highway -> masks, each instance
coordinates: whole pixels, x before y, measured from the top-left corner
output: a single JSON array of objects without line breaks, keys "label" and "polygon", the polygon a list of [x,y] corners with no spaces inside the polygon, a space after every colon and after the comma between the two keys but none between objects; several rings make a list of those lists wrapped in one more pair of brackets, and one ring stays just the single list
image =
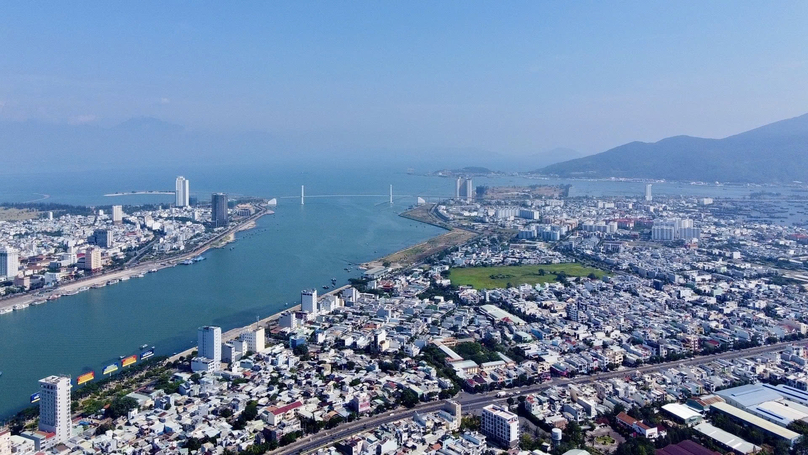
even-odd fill
[{"label": "highway", "polygon": [[[663,369],[703,364],[720,359],[729,360],[749,357],[765,353],[780,351],[794,342],[783,342],[747,349],[691,358],[679,361],[669,362],[589,375],[578,376],[572,379],[562,378],[554,378],[540,384],[473,394],[462,392],[453,399],[460,403],[464,414],[480,409],[489,404],[506,401],[507,397],[496,397],[497,393],[506,392],[510,397],[540,392],[554,386],[573,384],[584,384],[613,378],[629,376],[637,372],[642,373],[655,372]],[[442,400],[418,405],[410,409],[400,409],[393,412],[362,419],[353,422],[342,424],[332,430],[324,430],[316,434],[303,437],[294,443],[271,452],[278,455],[288,455],[309,452],[378,426],[395,421],[410,418],[416,413],[427,413],[436,411],[444,405]]]}]

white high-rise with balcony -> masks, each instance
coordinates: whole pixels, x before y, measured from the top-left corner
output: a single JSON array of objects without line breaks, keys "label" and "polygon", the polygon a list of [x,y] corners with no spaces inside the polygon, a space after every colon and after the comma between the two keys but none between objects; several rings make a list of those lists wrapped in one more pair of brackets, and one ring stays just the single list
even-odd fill
[{"label": "white high-rise with balcony", "polygon": [[49,376],[39,381],[40,387],[40,411],[39,430],[49,433],[55,433],[56,443],[62,443],[67,441],[71,436],[71,379],[67,376]]},{"label": "white high-rise with balcony", "polygon": [[515,447],[518,441],[519,433],[519,417],[515,414],[502,407],[492,404],[483,408],[481,419],[481,430],[488,438],[493,440],[503,446],[508,447]]},{"label": "white high-rise with balcony", "polygon": [[189,181],[182,176],[178,176],[176,180],[175,191],[175,206],[180,207],[185,207],[189,206]]}]

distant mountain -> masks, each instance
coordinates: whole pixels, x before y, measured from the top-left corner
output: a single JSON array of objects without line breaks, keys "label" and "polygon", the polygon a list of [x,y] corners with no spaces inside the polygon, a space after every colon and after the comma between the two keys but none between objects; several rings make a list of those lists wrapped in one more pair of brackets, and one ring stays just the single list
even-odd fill
[{"label": "distant mountain", "polygon": [[541,174],[565,177],[589,177],[593,178],[612,177],[645,178],[692,181],[751,182],[776,182],[808,181],[808,113],[798,117],[777,122],[722,139],[709,139],[686,136],[677,136],[664,139],[654,143],[632,142],[598,154],[550,165],[535,171]]}]

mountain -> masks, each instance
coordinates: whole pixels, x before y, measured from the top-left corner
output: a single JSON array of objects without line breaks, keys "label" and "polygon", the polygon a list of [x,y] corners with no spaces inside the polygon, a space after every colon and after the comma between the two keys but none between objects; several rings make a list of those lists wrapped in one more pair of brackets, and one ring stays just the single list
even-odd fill
[{"label": "mountain", "polygon": [[541,174],[565,177],[586,177],[597,178],[610,177],[647,178],[692,181],[753,182],[757,183],[803,181],[808,181],[808,113],[801,116],[777,122],[721,139],[710,139],[686,136],[677,136],[664,139],[654,143],[632,142],[598,154],[550,165],[536,171]]}]

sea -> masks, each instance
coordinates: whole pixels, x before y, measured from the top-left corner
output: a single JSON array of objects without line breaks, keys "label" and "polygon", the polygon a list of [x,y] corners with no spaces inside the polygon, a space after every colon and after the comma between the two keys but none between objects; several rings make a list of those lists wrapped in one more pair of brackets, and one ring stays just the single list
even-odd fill
[{"label": "sea", "polygon": [[[117,362],[120,356],[139,354],[141,345],[154,346],[156,355],[170,355],[195,346],[197,327],[216,324],[225,331],[245,325],[298,304],[301,289],[321,289],[335,279],[339,286],[362,273],[355,266],[442,234],[442,229],[397,216],[422,197],[431,202],[454,194],[454,179],[427,175],[429,171],[360,163],[324,166],[311,163],[294,167],[207,165],[191,164],[125,170],[115,169],[85,171],[18,174],[6,173],[0,176],[0,202],[36,201],[93,206],[151,204],[171,204],[173,195],[103,196],[107,193],[173,189],[175,176],[182,175],[190,180],[191,195],[206,201],[213,192],[227,192],[231,197],[250,196],[279,199],[274,214],[260,218],[255,228],[237,234],[235,243],[204,253],[206,260],[189,265],[165,269],[144,276],[0,316],[0,420],[29,405],[29,397],[38,390],[38,379],[54,374],[78,375],[93,370],[99,379],[104,366]],[[571,184],[570,196],[635,196],[644,194],[645,183],[616,181],[573,181],[500,176],[475,178],[475,185]],[[742,197],[761,190],[757,187],[657,183],[652,187],[655,195]],[[305,185],[305,205],[300,204],[301,185]],[[389,202],[390,184],[393,188],[393,204]]]}]

